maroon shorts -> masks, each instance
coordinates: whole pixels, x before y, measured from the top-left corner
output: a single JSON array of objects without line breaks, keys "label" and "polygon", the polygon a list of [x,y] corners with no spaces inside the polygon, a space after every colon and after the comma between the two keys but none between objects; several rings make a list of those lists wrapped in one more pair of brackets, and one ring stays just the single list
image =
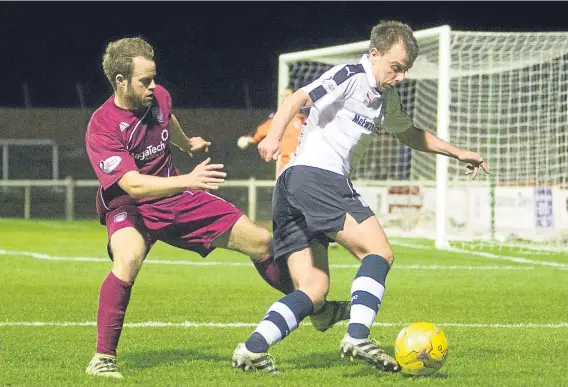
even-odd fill
[{"label": "maroon shorts", "polygon": [[[213,249],[212,242],[230,229],[242,215],[242,211],[230,203],[208,192],[188,190],[180,194],[158,200],[153,202],[136,205],[128,205],[109,211],[106,215],[106,224],[108,232],[109,244],[112,234],[118,230],[127,227],[134,227],[141,233],[146,242],[148,252],[154,243],[158,240],[173,246],[199,253],[203,257],[207,256]],[[109,255],[112,259],[111,251],[108,247]]]}]

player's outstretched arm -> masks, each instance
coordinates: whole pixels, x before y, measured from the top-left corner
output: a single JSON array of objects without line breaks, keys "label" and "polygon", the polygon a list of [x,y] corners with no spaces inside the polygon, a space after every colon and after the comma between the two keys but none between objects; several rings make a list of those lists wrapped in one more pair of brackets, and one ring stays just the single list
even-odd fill
[{"label": "player's outstretched arm", "polygon": [[434,153],[450,157],[455,158],[467,164],[467,169],[466,174],[471,176],[475,179],[481,167],[485,173],[489,173],[488,166],[479,153],[462,149],[453,145],[448,142],[441,139],[429,132],[413,126],[403,132],[395,134],[398,139],[404,144],[416,150],[425,152]]},{"label": "player's outstretched arm", "polygon": [[133,198],[152,197],[159,198],[171,195],[179,192],[185,189],[218,189],[219,185],[223,183],[226,173],[221,171],[224,166],[223,164],[210,164],[210,158],[208,158],[201,163],[197,165],[191,173],[179,176],[163,177],[140,174],[138,171],[128,171],[118,182],[119,186]]},{"label": "player's outstretched arm", "polygon": [[268,133],[264,139],[258,144],[259,153],[262,159],[268,162],[277,159],[280,152],[280,145],[282,137],[288,125],[302,107],[311,105],[312,103],[311,99],[307,92],[301,89],[299,89],[290,96],[285,99],[278,109],[272,120]]},{"label": "player's outstretched arm", "polygon": [[211,142],[206,141],[200,137],[193,137],[189,138],[183,131],[179,122],[173,113],[170,118],[170,123],[171,143],[175,145],[183,151],[189,153],[191,157],[194,152],[202,151],[207,152]]}]

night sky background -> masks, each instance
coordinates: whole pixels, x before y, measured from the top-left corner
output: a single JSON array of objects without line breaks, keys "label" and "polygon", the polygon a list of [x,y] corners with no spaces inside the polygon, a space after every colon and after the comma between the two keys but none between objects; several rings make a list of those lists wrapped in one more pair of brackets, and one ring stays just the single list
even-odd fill
[{"label": "night sky background", "polygon": [[[155,47],[158,74],[157,81],[170,89],[176,107],[250,108],[269,109],[276,104],[277,66],[278,54],[367,40],[372,27],[382,20],[402,20],[416,30],[448,24],[455,30],[518,31],[566,31],[568,24],[563,2],[411,2],[407,1],[325,2],[165,2],[143,1],[112,2],[4,2],[0,3],[0,72],[2,79],[0,90],[0,106],[24,107],[23,84],[27,83],[31,105],[35,107],[80,107],[75,85],[81,84],[86,107],[97,107],[110,95],[111,89],[101,69],[101,56],[108,41],[127,36],[143,36]],[[250,102],[247,107],[245,87],[250,90]]]}]

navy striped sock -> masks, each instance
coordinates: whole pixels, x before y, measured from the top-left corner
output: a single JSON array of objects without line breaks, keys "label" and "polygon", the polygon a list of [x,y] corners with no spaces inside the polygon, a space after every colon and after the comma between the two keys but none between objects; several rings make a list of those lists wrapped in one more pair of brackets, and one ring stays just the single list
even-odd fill
[{"label": "navy striped sock", "polygon": [[257,353],[262,353],[267,352],[269,347],[281,340],[291,333],[303,319],[312,313],[314,308],[313,304],[309,297],[303,292],[299,290],[295,291],[285,296],[271,306],[268,311],[263,320],[257,327],[245,344],[248,350]]},{"label": "navy striped sock", "polygon": [[352,303],[349,323],[347,332],[351,337],[360,339],[367,338],[370,333],[370,328],[375,318],[382,300],[385,290],[385,282],[390,266],[386,259],[378,255],[369,255],[364,258],[353,282],[351,290]]}]

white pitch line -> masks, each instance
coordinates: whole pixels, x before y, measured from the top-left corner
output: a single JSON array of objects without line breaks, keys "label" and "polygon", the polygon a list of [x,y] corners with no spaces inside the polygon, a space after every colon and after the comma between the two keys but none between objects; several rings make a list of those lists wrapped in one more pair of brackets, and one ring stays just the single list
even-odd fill
[{"label": "white pitch line", "polygon": [[[519,257],[503,255],[499,255],[491,253],[454,248],[455,247],[449,247],[442,250],[443,251],[447,251],[476,256],[497,260],[503,260],[517,263],[526,264],[546,266],[552,267],[564,270],[568,270],[568,264],[559,262],[528,259],[523,257]],[[394,245],[421,250],[435,250],[434,247],[424,245],[401,242],[395,242]]]},{"label": "white pitch line", "polygon": [[459,253],[471,254],[491,259],[505,260],[517,263],[529,264],[534,265],[540,265],[558,268],[561,269],[568,269],[568,264],[561,263],[552,261],[545,261],[529,259],[521,257],[514,257],[504,256],[486,252],[472,252],[468,250],[461,249],[455,248],[447,248],[446,250]]},{"label": "white pitch line", "polygon": [[[228,323],[202,322],[191,322],[187,321],[178,323],[149,321],[151,322],[125,323],[123,327],[138,328],[159,328],[163,327],[180,328],[231,328],[254,327],[259,323],[246,323],[242,322]],[[553,329],[568,328],[568,322],[542,324],[530,323],[497,323],[493,324],[483,323],[455,323],[449,322],[447,323],[439,322],[435,324],[441,327],[466,328],[508,329],[522,329],[526,328],[549,329]],[[0,327],[96,327],[96,322],[15,322],[5,321],[0,323]],[[383,327],[403,327],[409,325],[409,322],[383,323],[377,322],[372,326]],[[347,325],[347,322],[341,322],[336,325]],[[300,325],[311,325],[305,322]]]},{"label": "white pitch line", "polygon": [[[535,267],[524,266],[520,267],[514,266],[482,266],[460,265],[445,266],[443,265],[395,265],[395,269],[437,270],[531,270]],[[71,257],[53,256],[47,254],[23,251],[0,250],[0,255],[9,256],[21,256],[33,258],[41,260],[60,261],[93,262],[109,263],[111,261],[107,258],[87,257]],[[250,267],[252,263],[237,262],[201,261],[175,260],[156,260],[148,259],[145,263],[150,264],[174,265],[203,266],[241,266]],[[357,268],[361,265],[353,264],[331,264],[330,267],[335,268]]]}]

